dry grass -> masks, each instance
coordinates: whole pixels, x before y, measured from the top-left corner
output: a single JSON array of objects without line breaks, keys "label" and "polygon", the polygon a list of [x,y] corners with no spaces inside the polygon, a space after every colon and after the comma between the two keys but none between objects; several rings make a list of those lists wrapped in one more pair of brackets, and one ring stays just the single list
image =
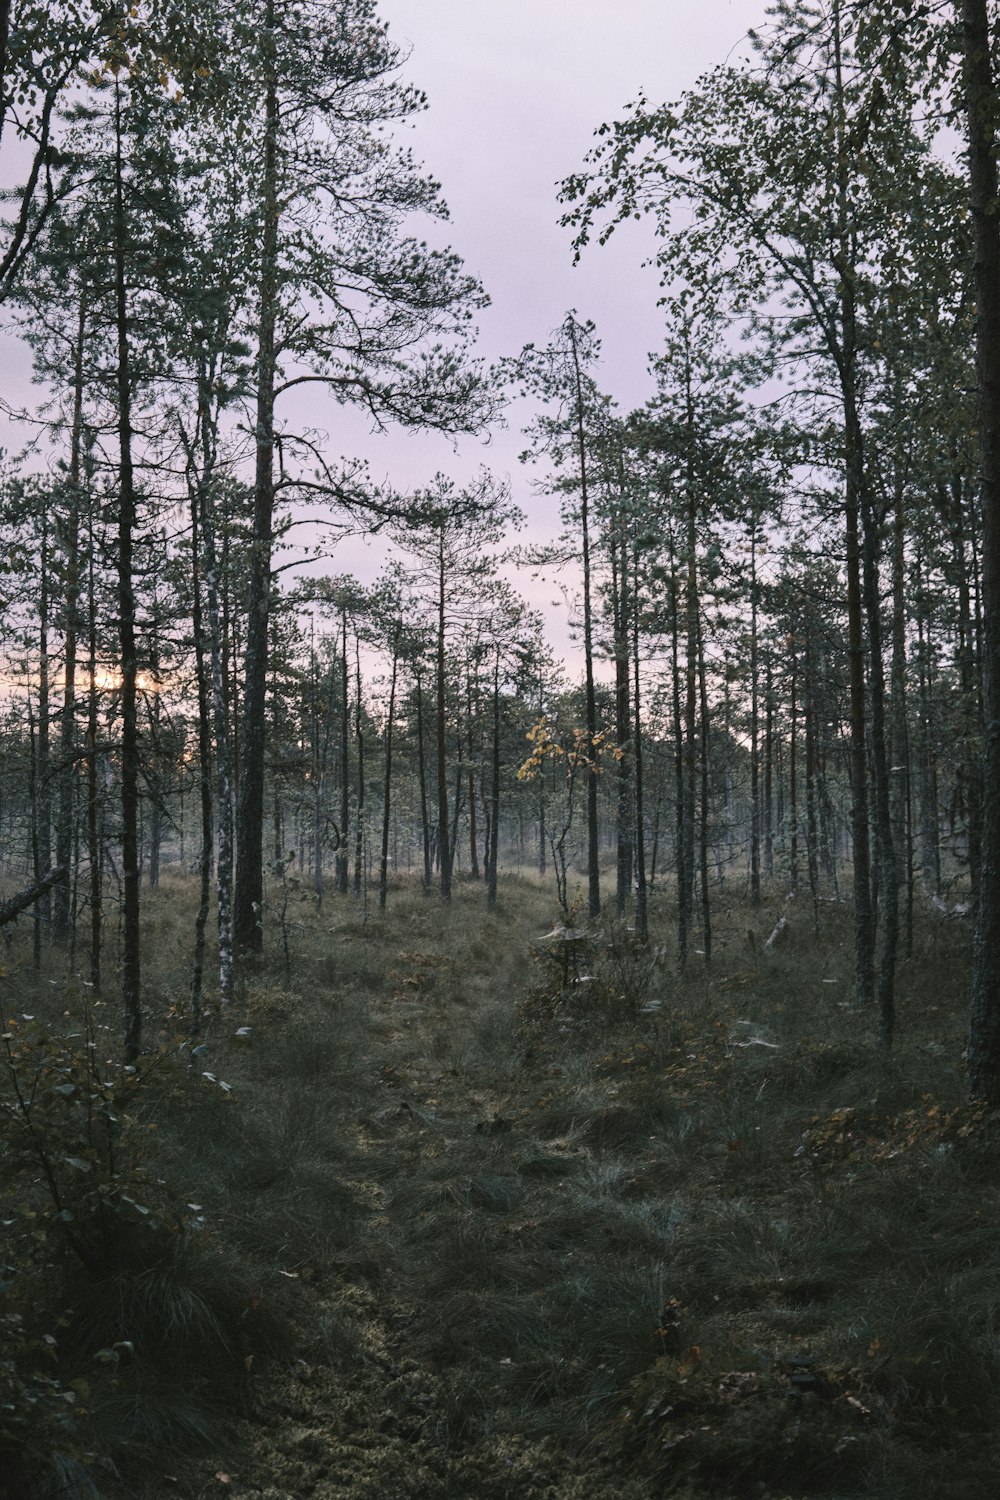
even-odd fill
[{"label": "dry grass", "polygon": [[[653,946],[639,950],[621,925],[594,936],[586,983],[565,987],[531,942],[551,924],[553,901],[534,881],[506,879],[495,915],[476,886],[459,884],[450,909],[412,887],[394,890],[387,915],[363,918],[353,900],[294,909],[289,977],[280,951],[245,978],[235,1013],[213,1016],[198,1057],[155,1074],[141,1106],[155,1131],[154,1168],[205,1220],[190,1254],[96,1297],[63,1339],[62,1360],[82,1368],[101,1327],[173,1348],[162,1379],[147,1378],[153,1431],[139,1431],[131,1391],[99,1413],[106,1452],[126,1441],[145,1453],[180,1435],[217,1443],[199,1385],[259,1413],[230,1452],[235,1494],[332,1499],[340,1495],[661,1496],[969,1497],[992,1493],[1000,1396],[1000,1290],[995,1137],[992,1124],[960,1106],[966,932],[928,917],[900,974],[900,1042],[891,1060],[873,1052],[872,1021],[851,1006],[848,913],[826,906],[819,938],[805,916],[775,954],[747,935],[768,925],[734,901],[716,914],[716,959],[675,974],[667,905],[652,909]],[[186,979],[170,966],[193,917],[188,890],[166,892],[150,928],[150,1034],[166,1039],[183,1020]],[[167,1494],[202,1494],[219,1450],[178,1470]],[[53,971],[25,984],[30,1004],[74,1002]],[[222,1348],[235,1349],[250,1382],[212,1373]],[[159,1495],[149,1462],[143,1478],[130,1471],[135,1494]],[[182,1400],[170,1369],[194,1368]],[[240,1307],[269,1318],[249,1328]]]}]

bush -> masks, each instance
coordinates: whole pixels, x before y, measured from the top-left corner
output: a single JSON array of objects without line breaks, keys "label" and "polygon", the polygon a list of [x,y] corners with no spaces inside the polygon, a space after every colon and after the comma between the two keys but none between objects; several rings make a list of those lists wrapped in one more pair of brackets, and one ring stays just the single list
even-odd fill
[{"label": "bush", "polygon": [[105,1060],[110,1040],[96,1007],[78,1032],[63,1035],[24,1016],[3,1033],[6,1068],[0,1103],[0,1144],[6,1167],[0,1204],[6,1235],[0,1320],[5,1345],[0,1367],[0,1450],[11,1500],[50,1493],[96,1495],[88,1468],[99,1454],[111,1456],[177,1441],[208,1440],[220,1412],[246,1401],[255,1353],[280,1343],[282,1322],[234,1266],[209,1249],[201,1206],[178,1201],[149,1164],[157,1123],[148,1117],[151,1075],[170,1075],[169,1088],[192,1087],[169,1050],[155,1055],[140,1069]]}]

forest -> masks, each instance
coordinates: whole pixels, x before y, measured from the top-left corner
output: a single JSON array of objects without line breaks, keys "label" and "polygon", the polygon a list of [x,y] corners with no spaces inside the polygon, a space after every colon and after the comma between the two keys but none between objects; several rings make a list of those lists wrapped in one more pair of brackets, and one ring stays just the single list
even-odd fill
[{"label": "forest", "polygon": [[[1000,520],[1000,8],[989,0],[774,0],[746,43],[668,102],[637,93],[552,191],[551,212],[582,262],[642,224],[660,285],[649,315],[651,399],[631,411],[616,398],[595,319],[566,304],[533,341],[488,362],[476,344],[489,290],[448,244],[446,195],[404,139],[428,104],[375,0],[0,0],[0,328],[30,359],[32,385],[0,376],[0,411],[17,441],[0,455],[0,995],[0,1497],[4,1500],[299,1500],[805,1499],[986,1500],[1000,1464]],[[315,425],[313,395],[371,426],[461,439],[516,425],[523,468],[456,465],[418,487],[381,475]],[[569,608],[569,647],[538,602],[556,589]],[[376,549],[377,578],[344,568],[354,541]]]}]

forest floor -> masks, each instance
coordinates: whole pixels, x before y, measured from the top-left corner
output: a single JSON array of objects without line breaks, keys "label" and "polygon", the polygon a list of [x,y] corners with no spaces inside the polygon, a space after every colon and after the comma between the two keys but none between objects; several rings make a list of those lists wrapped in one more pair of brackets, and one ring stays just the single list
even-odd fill
[{"label": "forest floor", "polygon": [[[899,977],[899,1045],[888,1060],[873,1048],[874,1019],[852,1005],[849,915],[840,905],[787,904],[776,896],[754,913],[735,890],[718,893],[713,964],[696,955],[678,978],[668,908],[654,909],[651,947],[638,949],[626,927],[606,920],[574,977],[539,939],[552,927],[555,902],[539,883],[508,876],[491,915],[481,887],[460,883],[450,908],[408,886],[392,891],[387,915],[365,917],[352,898],[298,903],[268,935],[269,957],[244,978],[233,1012],[214,1016],[196,1057],[147,1072],[130,1108],[145,1132],[138,1175],[184,1206],[183,1228],[103,1273],[63,1277],[57,1335],[61,1380],[82,1395],[78,1446],[48,1483],[41,1460],[0,1494],[195,1500],[591,1500],[754,1496],[980,1500],[995,1493],[1000,1459],[1000,1189],[995,1122],[960,1103],[968,927],[923,913]],[[183,1027],[191,891],[176,885],[156,899],[146,936],[150,1043]],[[13,954],[5,984],[38,1005],[60,985]],[[790,917],[786,941],[772,952],[763,944],[779,912]]]}]

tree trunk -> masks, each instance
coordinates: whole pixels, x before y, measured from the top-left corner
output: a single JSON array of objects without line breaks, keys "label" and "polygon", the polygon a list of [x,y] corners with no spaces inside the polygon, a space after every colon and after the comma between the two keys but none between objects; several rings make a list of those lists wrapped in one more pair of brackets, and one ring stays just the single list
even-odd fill
[{"label": "tree trunk", "polygon": [[[633,841],[636,882],[635,907],[635,928],[637,940],[643,944],[648,943],[648,899],[646,869],[644,811],[644,767],[641,716],[640,637],[639,609],[634,606],[631,611],[632,643],[632,659],[633,775],[633,798],[635,821]],[[628,668],[627,654],[628,644],[627,639],[623,642],[625,653],[624,708],[628,712]],[[640,596],[637,565],[633,565],[633,594],[636,606]],[[625,572],[627,559],[623,545],[622,559],[623,605]]]},{"label": "tree trunk", "polygon": [[674,751],[674,819],[677,910],[677,961],[681,970],[686,965],[689,945],[691,898],[685,849],[685,829],[686,823],[684,729],[681,700],[679,596],[680,587],[673,544],[671,539],[671,620],[670,625],[671,675]]},{"label": "tree trunk", "polygon": [[962,476],[955,473],[950,488],[941,485],[941,499],[950,517],[957,597],[957,618],[958,636],[956,651],[961,697],[960,708],[964,729],[961,735],[962,755],[958,757],[955,772],[960,804],[965,814],[968,865],[971,887],[974,892],[979,884],[981,849],[982,793],[979,747],[982,725],[980,693],[981,679],[977,680],[976,636],[964,513]]},{"label": "tree trunk", "polygon": [[[217,454],[217,427],[213,409],[213,383],[207,351],[202,351],[199,368],[199,402],[197,441],[188,454],[191,471],[193,514],[200,543],[196,558],[204,582],[207,623],[208,658],[205,689],[210,692],[210,714],[206,721],[214,732],[217,842],[216,876],[219,995],[223,1006],[232,1000],[234,984],[233,880],[234,848],[234,756],[227,677],[227,570],[225,563],[227,540],[224,530],[221,567],[215,500],[215,474]],[[208,808],[211,812],[211,785],[209,781]],[[202,816],[207,815],[203,793]],[[210,774],[203,765],[203,776]]]},{"label": "tree trunk", "polygon": [[774,734],[773,668],[770,651],[767,657],[765,688],[765,715],[763,769],[763,854],[764,872],[768,880],[773,879],[774,869],[773,764]]},{"label": "tree trunk", "polygon": [[386,909],[388,882],[388,862],[391,814],[391,787],[395,704],[399,651],[399,629],[393,637],[391,677],[385,743],[385,761],[383,785],[383,807],[379,889],[379,906],[382,911]]},{"label": "tree trunk", "polygon": [[912,840],[912,779],[907,697],[906,599],[906,516],[904,459],[900,451],[895,464],[892,569],[892,648],[890,677],[891,733],[890,765],[893,837],[897,858],[897,880],[903,884],[906,896],[905,943],[907,956],[912,956],[914,893],[913,887],[914,867]]},{"label": "tree trunk", "polygon": [[807,633],[805,653],[805,702],[804,706],[807,858],[807,868],[813,911],[814,934],[819,934],[819,872],[818,849],[819,839],[817,809],[817,766],[818,710],[811,637]]},{"label": "tree trunk", "polygon": [[119,449],[118,545],[117,564],[121,690],[121,772],[123,925],[122,930],[122,988],[125,1057],[128,1064],[137,1061],[141,1044],[140,897],[139,885],[138,812],[139,754],[137,712],[137,668],[133,574],[133,533],[137,522],[132,449],[131,401],[132,377],[128,327],[126,271],[127,230],[124,197],[121,103],[120,83],[115,84],[115,237],[114,256],[117,362],[117,422]]},{"label": "tree trunk", "polygon": [[693,919],[695,886],[695,829],[698,755],[697,732],[698,642],[700,627],[700,606],[697,559],[697,532],[698,494],[694,469],[695,420],[691,387],[689,362],[685,373],[686,391],[686,419],[688,452],[685,482],[685,617],[686,651],[684,682],[682,827],[681,850],[684,872],[685,925],[689,934]]},{"label": "tree trunk", "polygon": [[[466,742],[468,755],[467,786],[469,813],[469,829],[470,873],[473,880],[479,880],[481,872],[479,858],[477,816],[477,805],[475,785],[474,754],[474,710],[471,655],[466,667]],[[488,860],[489,830],[487,826],[485,858],[488,872]]]},{"label": "tree trunk", "polygon": [[355,735],[357,750],[357,800],[353,889],[356,896],[361,895],[364,879],[365,847],[364,827],[365,807],[365,747],[363,730],[360,658],[360,639],[356,632],[355,639]]},{"label": "tree trunk", "polygon": [[262,224],[257,365],[256,468],[244,670],[245,677],[240,754],[239,805],[237,824],[237,877],[233,928],[237,949],[256,953],[262,949],[265,717],[274,503],[274,395],[276,368],[275,331],[278,295],[277,257],[280,206],[278,188],[277,138],[279,119],[274,54],[275,0],[265,0],[264,29],[269,41],[270,74],[266,89],[261,194]]},{"label": "tree trunk", "polygon": [[709,786],[710,724],[703,634],[699,622],[698,643],[698,668],[700,711],[700,779],[699,853],[700,897],[705,964],[711,963],[713,938],[710,895],[708,835],[709,823]]},{"label": "tree trunk", "polygon": [[500,645],[495,650],[493,685],[493,706],[490,817],[487,858],[488,908],[493,911],[497,905],[498,847],[499,814],[500,808],[500,722]]},{"label": "tree trunk", "polygon": [[631,890],[638,818],[633,819],[630,804],[634,772],[630,775],[628,751],[630,740],[634,744],[629,697],[629,615],[631,603],[628,585],[628,559],[624,522],[616,515],[611,538],[613,631],[615,667],[615,697],[616,739],[620,756],[616,768],[617,792],[617,852],[616,907],[619,918],[625,914]]},{"label": "tree trunk", "polygon": [[797,737],[798,729],[797,714],[798,708],[797,695],[798,689],[796,644],[793,637],[791,648],[789,768],[788,772],[789,820],[789,893],[794,898],[798,893],[798,798],[797,775]]},{"label": "tree trunk", "polygon": [[918,688],[920,709],[917,754],[920,771],[920,791],[919,802],[921,866],[924,883],[929,884],[935,896],[941,893],[941,872],[937,764],[934,746],[934,645],[931,627],[931,611],[922,580],[923,576],[922,561],[918,554],[916,566],[918,678]]},{"label": "tree trunk", "polygon": [[[50,780],[51,718],[51,690],[49,648],[50,604],[50,555],[47,517],[43,515],[40,541],[38,641],[39,645],[38,734],[36,772],[36,836],[40,871],[48,870],[52,863],[51,835],[52,805]],[[43,923],[47,928],[51,914],[51,896],[47,890],[39,899],[36,910],[36,937],[40,939]]]},{"label": "tree trunk", "polygon": [[756,521],[751,532],[751,622],[750,645],[751,726],[750,749],[751,801],[750,856],[750,902],[752,907],[759,907],[761,896],[761,813],[759,748],[758,631],[757,536]]},{"label": "tree trunk", "polygon": [[872,776],[874,788],[876,844],[876,874],[881,917],[877,991],[878,995],[877,1042],[885,1050],[891,1048],[895,1024],[895,998],[894,985],[899,923],[898,902],[898,869],[893,837],[891,795],[886,739],[886,699],[883,660],[883,640],[878,561],[878,528],[866,490],[863,494],[863,560],[865,601],[868,626],[870,673],[870,727]]},{"label": "tree trunk", "polygon": [[840,0],[835,7],[835,49],[837,104],[838,242],[834,259],[839,278],[841,341],[838,357],[843,419],[850,723],[851,810],[853,861],[855,998],[859,1005],[869,1005],[874,997],[874,919],[871,888],[866,735],[865,647],[861,574],[861,516],[865,485],[862,431],[857,406],[857,340],[856,285],[852,243],[849,180],[849,154],[841,65]]},{"label": "tree trunk", "polygon": [[[83,361],[86,331],[86,297],[81,290],[78,311],[77,337],[74,352],[74,399],[68,489],[69,508],[65,541],[65,606],[63,699],[60,729],[60,762],[56,832],[56,863],[70,870],[72,861],[73,837],[73,798],[77,775],[75,754],[76,740],[76,665],[79,624],[80,561],[79,544],[81,482],[83,463]],[[68,880],[55,888],[53,906],[53,941],[64,948],[70,939],[72,880]]]},{"label": "tree trunk", "polygon": [[347,611],[345,607],[341,613],[341,658],[342,666],[340,720],[340,840],[335,862],[335,880],[338,893],[346,895],[349,887],[349,829],[350,807],[349,764],[349,674],[347,648]]},{"label": "tree trunk", "polygon": [[996,1107],[1000,1102],[1000,209],[996,157],[998,94],[991,61],[989,16],[986,0],[955,0],[963,35],[965,99],[969,145],[970,191],[974,231],[974,292],[977,311],[976,348],[978,389],[982,543],[982,655],[984,726],[982,839],[967,1056],[967,1083],[970,1096]]},{"label": "tree trunk", "polygon": [[199,870],[199,903],[196,917],[191,992],[191,1034],[196,1037],[201,1031],[207,922],[209,917],[214,833],[211,783],[212,777],[211,707],[208,665],[206,659],[199,546],[198,492],[192,489],[191,506],[192,627],[194,639],[198,710],[198,742],[200,775],[201,851]]},{"label": "tree trunk", "polygon": [[590,556],[588,471],[582,382],[575,322],[571,315],[567,324],[573,361],[576,401],[575,421],[579,471],[583,586],[583,614],[585,669],[586,725],[588,741],[587,798],[587,823],[588,913],[592,920],[600,914],[598,799],[599,770],[595,763],[597,726],[596,694],[594,677],[591,560]]},{"label": "tree trunk", "polygon": [[417,712],[417,746],[419,790],[421,822],[421,838],[423,861],[423,886],[425,891],[429,891],[432,883],[432,866],[428,801],[425,746],[424,737],[422,680],[419,670],[415,675],[416,706]]},{"label": "tree trunk", "polygon": [[437,790],[438,796],[438,852],[440,875],[440,893],[443,900],[451,901],[452,868],[448,805],[447,766],[446,760],[447,738],[446,681],[445,661],[446,585],[444,521],[441,526],[438,563],[438,607],[436,665],[436,695]]},{"label": "tree trunk", "polygon": [[89,956],[89,982],[98,998],[102,990],[101,968],[103,871],[103,847],[100,832],[100,816],[98,774],[97,614],[97,603],[95,589],[95,542],[93,526],[93,499],[91,495],[88,505],[88,650],[87,777],[87,835],[89,874],[90,933]]}]

